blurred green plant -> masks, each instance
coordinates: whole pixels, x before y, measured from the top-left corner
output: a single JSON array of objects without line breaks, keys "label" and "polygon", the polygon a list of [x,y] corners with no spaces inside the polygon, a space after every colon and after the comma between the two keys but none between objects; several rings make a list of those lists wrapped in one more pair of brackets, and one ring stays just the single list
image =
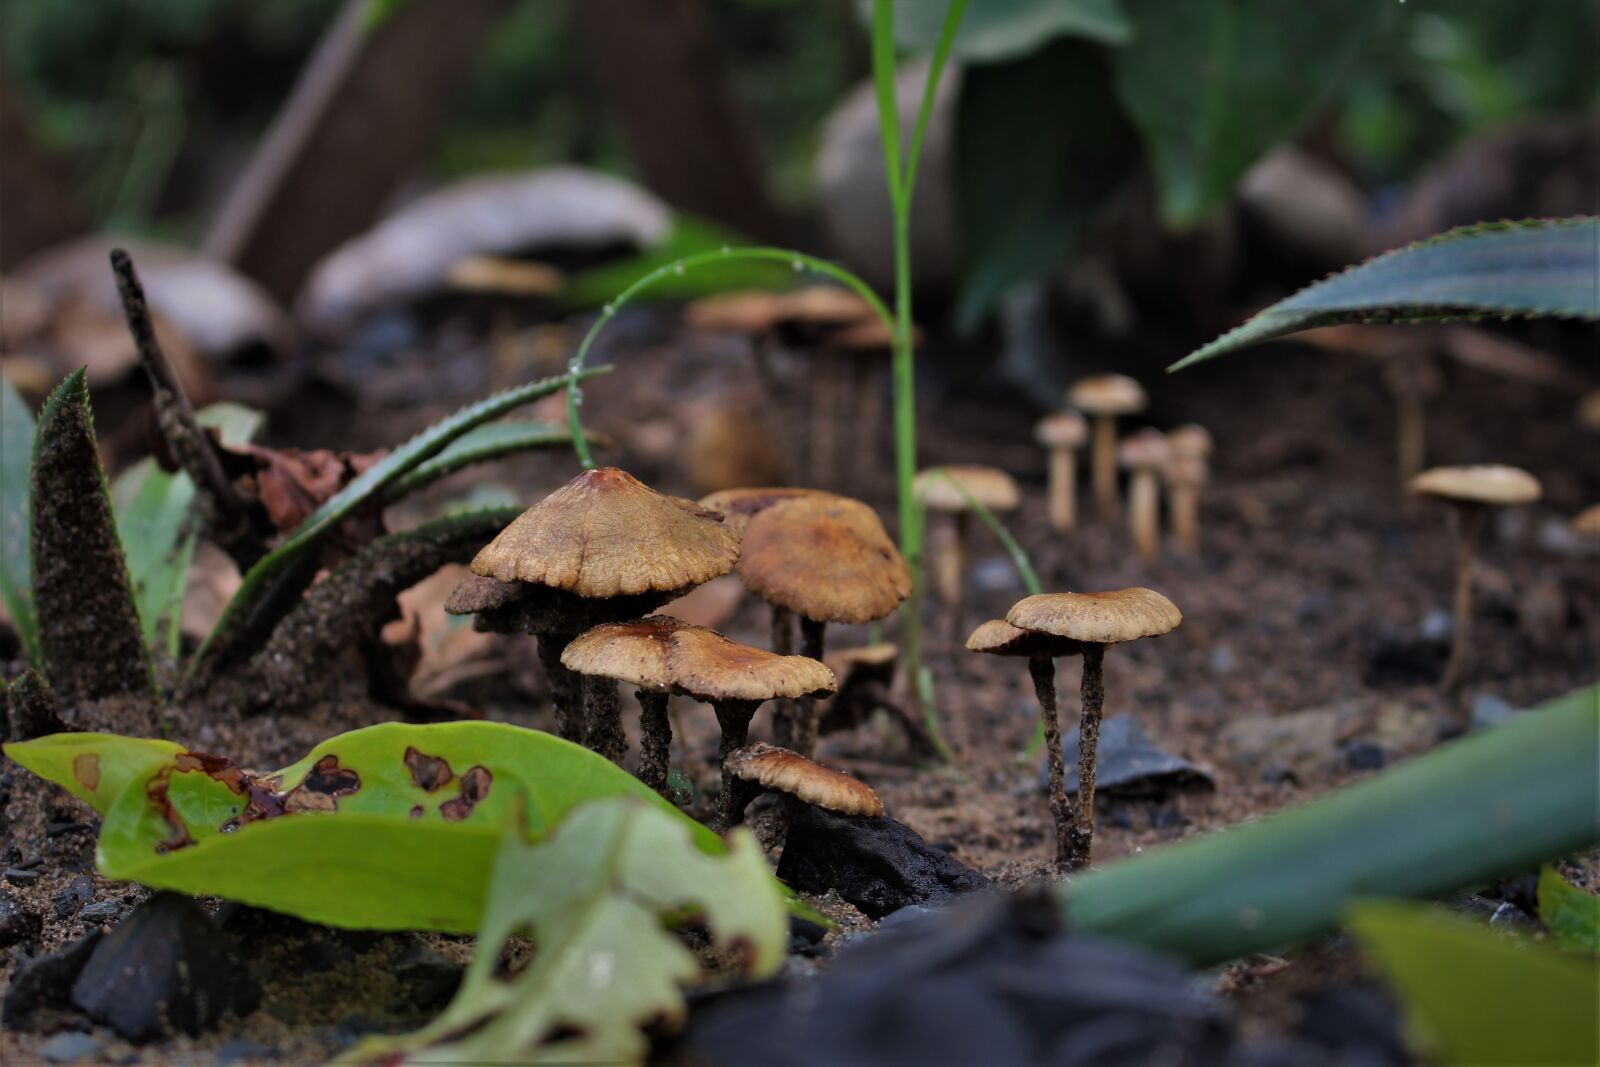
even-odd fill
[{"label": "blurred green plant", "polygon": [[1554,868],[1547,866],[1541,870],[1536,892],[1539,918],[1559,946],[1566,948],[1600,955],[1600,896],[1580,889],[1564,879]]},{"label": "blurred green plant", "polygon": [[40,656],[37,621],[31,595],[29,485],[34,432],[34,417],[8,378],[0,377],[0,593],[27,657],[34,662],[39,662]]}]

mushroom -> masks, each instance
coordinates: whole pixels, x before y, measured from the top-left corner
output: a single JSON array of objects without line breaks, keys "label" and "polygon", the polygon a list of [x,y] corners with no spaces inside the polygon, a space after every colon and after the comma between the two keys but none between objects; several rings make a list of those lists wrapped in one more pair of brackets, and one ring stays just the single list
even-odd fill
[{"label": "mushroom", "polygon": [[[694,502],[663,496],[618,468],[587,470],[518,517],[475,557],[470,567],[476,576],[522,585],[523,594],[490,609],[491,625],[537,635],[556,700],[567,694],[569,707],[557,709],[558,729],[567,740],[579,740],[572,685],[561,678],[560,653],[574,636],[600,623],[641,616],[708,580],[731,570],[738,555],[738,531]],[[614,683],[585,686],[582,743],[618,763],[625,747]]]},{"label": "mushroom", "polygon": [[1087,421],[1077,412],[1068,410],[1045,416],[1035,427],[1035,440],[1048,452],[1048,514],[1051,527],[1059,532],[1074,528],[1076,515],[1076,452],[1088,439]]},{"label": "mushroom", "polygon": [[1579,538],[1591,542],[1600,542],[1600,503],[1587,508],[1572,519],[1569,525],[1571,532]]},{"label": "mushroom", "polygon": [[[746,587],[774,607],[799,616],[802,639],[801,655],[822,660],[826,623],[864,624],[882,619],[894,611],[912,592],[911,570],[871,508],[859,501],[833,496],[807,496],[778,502],[751,515],[745,525],[737,572]],[[807,757],[816,746],[816,706],[811,698],[801,698],[792,717],[780,716],[780,741]]]},{"label": "mushroom", "polygon": [[819,764],[789,749],[757,742],[729,753],[724,761],[724,770],[738,783],[730,817],[732,825],[742,822],[744,809],[762,791],[781,792],[788,803],[804,803],[846,816],[883,816],[884,805],[871,787],[847,774]]},{"label": "mushroom", "polygon": [[1382,376],[1385,387],[1395,399],[1397,407],[1397,463],[1400,482],[1404,486],[1423,469],[1426,453],[1426,402],[1439,394],[1443,385],[1443,379],[1436,361],[1426,354],[1396,354],[1388,357],[1382,368]]},{"label": "mushroom", "polygon": [[1579,403],[1577,411],[1577,420],[1582,428],[1589,431],[1600,433],[1600,389],[1594,389],[1584,394]]},{"label": "mushroom", "polygon": [[1137,381],[1123,375],[1109,374],[1082,379],[1069,389],[1067,399],[1071,405],[1094,419],[1094,436],[1092,448],[1093,485],[1099,512],[1102,518],[1113,518],[1118,512],[1116,477],[1116,420],[1118,416],[1138,413],[1146,408],[1147,398],[1144,390]]},{"label": "mushroom", "polygon": [[1193,553],[1198,550],[1199,532],[1199,495],[1209,476],[1209,458],[1213,445],[1211,434],[1198,424],[1187,424],[1173,429],[1167,436],[1169,455],[1163,471],[1167,492],[1169,516],[1175,540],[1183,551]]},{"label": "mushroom", "polygon": [[1131,533],[1138,556],[1147,562],[1155,559],[1159,553],[1160,474],[1168,460],[1170,451],[1165,435],[1152,428],[1145,428],[1125,438],[1118,448],[1118,460],[1131,471],[1128,513]]},{"label": "mushroom", "polygon": [[1005,472],[997,468],[977,465],[958,465],[923,470],[915,479],[913,491],[926,509],[951,514],[953,540],[944,552],[935,557],[933,563],[935,588],[940,598],[952,611],[952,627],[958,630],[966,576],[970,504],[967,495],[991,511],[1012,511],[1020,504],[1020,494],[1015,481]]},{"label": "mushroom", "polygon": [[892,695],[899,654],[898,646],[887,642],[836,650],[827,654],[824,661],[834,672],[838,681],[837,692],[822,711],[817,730],[822,734],[855,729],[864,723],[874,711],[883,710],[905,732],[913,756],[920,759],[937,758],[939,750],[919,719],[907,711]]},{"label": "mushroom", "polygon": [[838,426],[847,422],[841,412],[851,391],[849,385],[850,366],[838,339],[849,329],[876,317],[870,305],[856,293],[834,285],[818,285],[791,291],[782,298],[779,331],[793,347],[809,349],[813,354],[810,382],[809,470],[813,481],[825,481],[835,474],[838,455]]},{"label": "mushroom", "polygon": [[1543,490],[1537,478],[1521,469],[1499,464],[1433,468],[1419,474],[1408,483],[1412,493],[1444,499],[1454,507],[1457,521],[1458,552],[1451,652],[1442,682],[1445,692],[1453,693],[1463,682],[1470,645],[1472,598],[1472,555],[1475,541],[1487,507],[1527,504],[1539,499]]},{"label": "mushroom", "polygon": [[[1084,661],[1080,688],[1082,708],[1079,724],[1079,792],[1066,842],[1058,841],[1058,859],[1075,867],[1088,864],[1094,826],[1095,759],[1104,699],[1102,671],[1104,653],[1111,645],[1166,634],[1181,624],[1182,615],[1172,602],[1159,593],[1142,587],[1098,593],[1063,593],[1034,595],[1016,603],[1004,620],[1013,627],[1076,642]],[[1047,657],[1038,665],[1029,657],[1042,707],[1046,701],[1046,684],[1053,718],[1054,696],[1053,665]]]},{"label": "mushroom", "polygon": [[[826,348],[840,355],[848,364],[842,377],[847,383],[834,400],[834,418],[849,429],[853,437],[846,445],[846,456],[859,457],[860,462],[846,462],[844,472],[847,482],[869,477],[880,467],[872,459],[878,455],[888,391],[887,379],[893,347],[893,332],[886,322],[874,315],[828,335],[825,340]],[[913,326],[912,347],[921,345],[921,330]],[[822,469],[824,476],[833,473],[831,456]]]}]

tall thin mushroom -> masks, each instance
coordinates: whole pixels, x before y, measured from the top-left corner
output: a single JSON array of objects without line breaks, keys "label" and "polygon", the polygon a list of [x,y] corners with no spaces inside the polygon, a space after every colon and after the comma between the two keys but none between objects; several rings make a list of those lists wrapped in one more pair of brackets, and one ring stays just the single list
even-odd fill
[{"label": "tall thin mushroom", "polygon": [[946,550],[932,557],[935,590],[949,611],[952,633],[959,633],[967,577],[971,506],[968,495],[995,513],[1014,510],[1020,504],[1020,492],[1014,480],[1002,469],[980,465],[955,465],[925,470],[916,475],[913,491],[926,510],[949,514],[952,526],[952,541]]},{"label": "tall thin mushroom", "polygon": [[1070,531],[1076,523],[1076,474],[1077,452],[1088,439],[1088,423],[1079,413],[1070,410],[1053,413],[1041,420],[1035,427],[1035,441],[1046,449],[1048,458],[1047,483],[1048,515],[1051,527],[1058,532]]},{"label": "tall thin mushroom", "polygon": [[1125,438],[1118,448],[1119,463],[1130,470],[1128,516],[1132,538],[1138,556],[1147,563],[1158,557],[1160,546],[1160,473],[1169,458],[1169,450],[1165,435],[1152,428],[1145,428]]},{"label": "tall thin mushroom", "polygon": [[1117,435],[1116,422],[1118,417],[1143,411],[1147,403],[1146,393],[1137,381],[1123,375],[1109,374],[1082,379],[1070,388],[1067,395],[1068,403],[1093,419],[1092,467],[1094,492],[1100,517],[1104,520],[1115,518],[1119,512],[1117,488]]},{"label": "tall thin mushroom", "polygon": [[1209,458],[1213,445],[1210,433],[1198,424],[1185,424],[1174,429],[1167,435],[1168,457],[1162,473],[1167,491],[1169,518],[1174,538],[1181,550],[1193,554],[1199,549],[1199,500],[1201,491],[1209,477]]}]

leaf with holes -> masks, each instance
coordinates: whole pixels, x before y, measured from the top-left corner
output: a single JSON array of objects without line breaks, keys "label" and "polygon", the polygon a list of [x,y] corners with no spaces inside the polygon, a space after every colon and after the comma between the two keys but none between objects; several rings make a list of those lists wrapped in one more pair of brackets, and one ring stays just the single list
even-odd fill
[{"label": "leaf with holes", "polygon": [[[346,1062],[503,1063],[642,1063],[651,1045],[642,1027],[680,1024],[687,1011],[682,989],[702,975],[698,959],[666,926],[692,918],[704,923],[716,948],[734,951],[747,975],[770,976],[782,961],[788,929],[783,904],[769,877],[761,851],[747,830],[736,830],[722,854],[710,854],[688,834],[681,822],[637,801],[617,799],[583,805],[548,839],[527,845],[511,830],[497,859],[475,958],[454,1000],[428,1028],[402,1038],[372,1038],[347,1055]],[[497,975],[499,960],[512,937],[525,934],[538,948],[528,965],[510,979]]]},{"label": "leaf with holes", "polygon": [[1357,322],[1425,322],[1482,315],[1554,317],[1594,320],[1600,317],[1600,216],[1466,226],[1390,252],[1313,285],[1272,306],[1170,367],[1173,371],[1268,339],[1315,327]]}]

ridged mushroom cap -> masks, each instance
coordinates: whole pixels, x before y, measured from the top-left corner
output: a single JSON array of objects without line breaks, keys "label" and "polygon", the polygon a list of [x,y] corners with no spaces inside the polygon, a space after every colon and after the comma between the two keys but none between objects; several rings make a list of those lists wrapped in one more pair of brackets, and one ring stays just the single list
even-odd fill
[{"label": "ridged mushroom cap", "polygon": [[1195,456],[1203,459],[1209,457],[1213,450],[1214,442],[1210,432],[1198,424],[1191,423],[1180,425],[1167,433],[1167,445],[1174,456]]},{"label": "ridged mushroom cap", "polygon": [[1542,485],[1535,476],[1521,469],[1502,465],[1477,465],[1433,468],[1422,472],[1411,479],[1409,486],[1410,492],[1460,502],[1507,506],[1531,503],[1542,495]]},{"label": "ridged mushroom cap", "polygon": [[1021,629],[1039,631],[1087,644],[1110,644],[1163,635],[1177,627],[1183,618],[1175,605],[1164,596],[1152,590],[1138,587],[1097,593],[1048,593],[1027,597],[1013,606],[1006,616],[1006,622]]},{"label": "ridged mushroom cap", "polygon": [[881,816],[884,812],[882,802],[869,786],[842,772],[820,765],[792,751],[764,743],[757,742],[730,753],[723,766],[733,777],[760,785],[764,789],[786,793],[814,806],[848,816]]},{"label": "ridged mushroom cap", "polygon": [[967,639],[965,647],[972,652],[1009,656],[1053,658],[1081,653],[1081,645],[1076,641],[1039,631],[1022,629],[1000,619],[993,619],[980,624]]},{"label": "ridged mushroom cap", "polygon": [[875,511],[861,502],[841,497],[801,497],[779,502],[752,515],[744,528],[740,560],[736,569],[745,586],[770,604],[785,608],[814,621],[858,624],[879,620],[892,612],[912,593],[911,569],[885,531]]},{"label": "ridged mushroom cap", "polygon": [[[913,491],[929,510],[962,512],[970,509],[967,499],[950,480],[957,482],[979,502],[992,511],[1011,511],[1020,504],[1020,493],[1016,483],[1005,471],[993,467],[978,465],[954,465],[925,470],[916,475]],[[949,478],[940,477],[941,472]]]},{"label": "ridged mushroom cap", "polygon": [[750,290],[712,295],[691,302],[685,310],[685,318],[688,324],[697,328],[720,332],[758,334],[770,330],[782,316],[783,298],[779,294],[758,290]]},{"label": "ridged mushroom cap", "polygon": [[652,689],[678,691],[704,701],[735,700],[763,701],[832,692],[836,685],[832,671],[820,662],[803,656],[785,656],[737,643],[714,631],[665,616],[651,616],[643,619],[599,625],[572,640],[562,654],[562,664],[576,673],[605,677]]},{"label": "ridged mushroom cap", "polygon": [[717,491],[700,499],[699,505],[722,516],[733,527],[742,532],[751,516],[780,502],[801,498],[845,499],[826,491],[800,487],[746,487]]},{"label": "ridged mushroom cap", "polygon": [[1084,444],[1088,437],[1088,426],[1086,420],[1077,411],[1061,411],[1046,416],[1037,423],[1035,429],[1035,441],[1045,448],[1077,448]]},{"label": "ridged mushroom cap", "polygon": [[1117,374],[1108,374],[1081,379],[1068,390],[1067,399],[1071,405],[1088,414],[1097,415],[1123,415],[1136,413],[1143,410],[1147,403],[1147,396],[1142,386],[1132,378]]},{"label": "ridged mushroom cap", "polygon": [[1166,436],[1154,428],[1143,428],[1122,439],[1118,446],[1117,453],[1119,464],[1124,467],[1136,470],[1140,469],[1157,468],[1164,464],[1170,456],[1170,449]]},{"label": "ridged mushroom cap", "polygon": [[579,674],[613,679],[645,689],[663,691],[672,689],[671,651],[673,635],[690,625],[670,616],[654,615],[642,619],[598,625],[574,638],[562,652],[561,662],[567,669]]},{"label": "ridged mushroom cap", "polygon": [[543,585],[592,598],[686,589],[730,571],[738,557],[738,532],[730,525],[701,511],[697,513],[651,489],[618,468],[587,470],[512,521],[472,562],[471,571],[482,576]]}]

